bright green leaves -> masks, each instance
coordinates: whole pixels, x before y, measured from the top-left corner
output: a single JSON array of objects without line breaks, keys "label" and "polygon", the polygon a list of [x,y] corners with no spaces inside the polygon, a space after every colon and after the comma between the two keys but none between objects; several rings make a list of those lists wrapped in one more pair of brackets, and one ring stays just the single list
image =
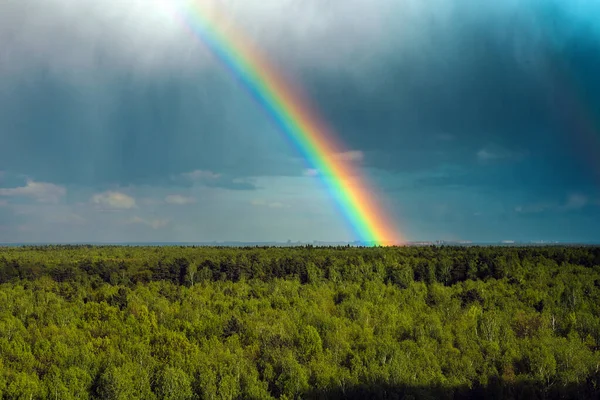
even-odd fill
[{"label": "bright green leaves", "polygon": [[590,248],[477,248],[325,249],[99,248],[45,250],[0,248],[0,288],[0,399],[234,399],[309,398],[348,397],[449,398],[476,393],[491,397],[534,397],[541,393],[550,397],[586,398],[597,392],[600,360],[600,269],[590,264],[600,252]]}]

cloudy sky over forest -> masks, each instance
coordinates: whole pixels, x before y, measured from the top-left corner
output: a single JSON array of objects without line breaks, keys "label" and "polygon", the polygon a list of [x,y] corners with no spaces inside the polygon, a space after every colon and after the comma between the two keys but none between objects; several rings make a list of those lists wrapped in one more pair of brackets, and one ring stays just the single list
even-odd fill
[{"label": "cloudy sky over forest", "polygon": [[[221,0],[218,7],[302,90],[344,145],[347,153],[337,155],[361,169],[378,190],[407,240],[531,240],[600,241],[600,22],[600,2],[589,0],[507,0],[496,2],[437,0]],[[97,241],[216,241],[355,240],[346,222],[307,163],[248,94],[171,13],[173,0],[6,0],[0,3],[0,242]]]}]

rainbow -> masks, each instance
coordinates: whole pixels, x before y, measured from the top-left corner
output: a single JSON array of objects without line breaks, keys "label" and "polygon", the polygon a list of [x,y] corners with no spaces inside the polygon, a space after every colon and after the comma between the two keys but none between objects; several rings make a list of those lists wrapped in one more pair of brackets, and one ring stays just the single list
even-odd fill
[{"label": "rainbow", "polygon": [[361,242],[365,244],[385,245],[402,243],[402,237],[393,224],[393,220],[376,201],[376,194],[366,183],[352,163],[338,156],[344,152],[333,134],[310,107],[308,103],[292,85],[284,80],[281,75],[267,60],[223,15],[218,13],[213,1],[199,0],[192,0],[177,7],[177,14],[194,33],[264,109],[273,120],[296,146],[308,162],[318,173]]}]

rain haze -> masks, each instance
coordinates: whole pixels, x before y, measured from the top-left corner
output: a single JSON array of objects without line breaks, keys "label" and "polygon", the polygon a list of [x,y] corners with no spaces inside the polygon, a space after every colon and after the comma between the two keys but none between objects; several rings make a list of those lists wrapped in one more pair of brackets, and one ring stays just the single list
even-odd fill
[{"label": "rain haze", "polygon": [[[242,32],[306,97],[346,150],[331,156],[362,171],[405,240],[535,241],[600,242],[600,22],[600,3],[589,0],[509,0],[482,5],[480,1],[352,0],[213,0],[235,30]],[[315,170],[261,108],[194,34],[175,16],[176,0],[5,0],[0,3],[0,242],[69,242],[356,241],[356,237]]]}]

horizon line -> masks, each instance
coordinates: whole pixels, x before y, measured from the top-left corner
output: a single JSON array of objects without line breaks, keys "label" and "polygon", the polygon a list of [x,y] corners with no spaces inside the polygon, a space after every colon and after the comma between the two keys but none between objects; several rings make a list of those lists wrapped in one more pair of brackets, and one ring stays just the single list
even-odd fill
[{"label": "horizon line", "polygon": [[478,241],[462,240],[423,240],[407,241],[400,244],[380,245],[376,242],[360,241],[323,241],[319,240],[307,241],[241,241],[236,241],[113,241],[82,241],[78,242],[72,241],[61,241],[53,242],[49,241],[29,242],[0,242],[0,247],[21,246],[43,246],[62,245],[83,246],[87,245],[98,246],[130,246],[134,247],[153,246],[183,246],[224,247],[259,246],[275,246],[296,247],[309,245],[324,246],[335,246],[346,245],[360,247],[396,247],[419,246],[439,246],[443,245],[460,246],[494,245],[501,246],[546,245],[600,245],[600,241],[568,241],[546,240],[525,240],[521,241],[513,240]]}]

